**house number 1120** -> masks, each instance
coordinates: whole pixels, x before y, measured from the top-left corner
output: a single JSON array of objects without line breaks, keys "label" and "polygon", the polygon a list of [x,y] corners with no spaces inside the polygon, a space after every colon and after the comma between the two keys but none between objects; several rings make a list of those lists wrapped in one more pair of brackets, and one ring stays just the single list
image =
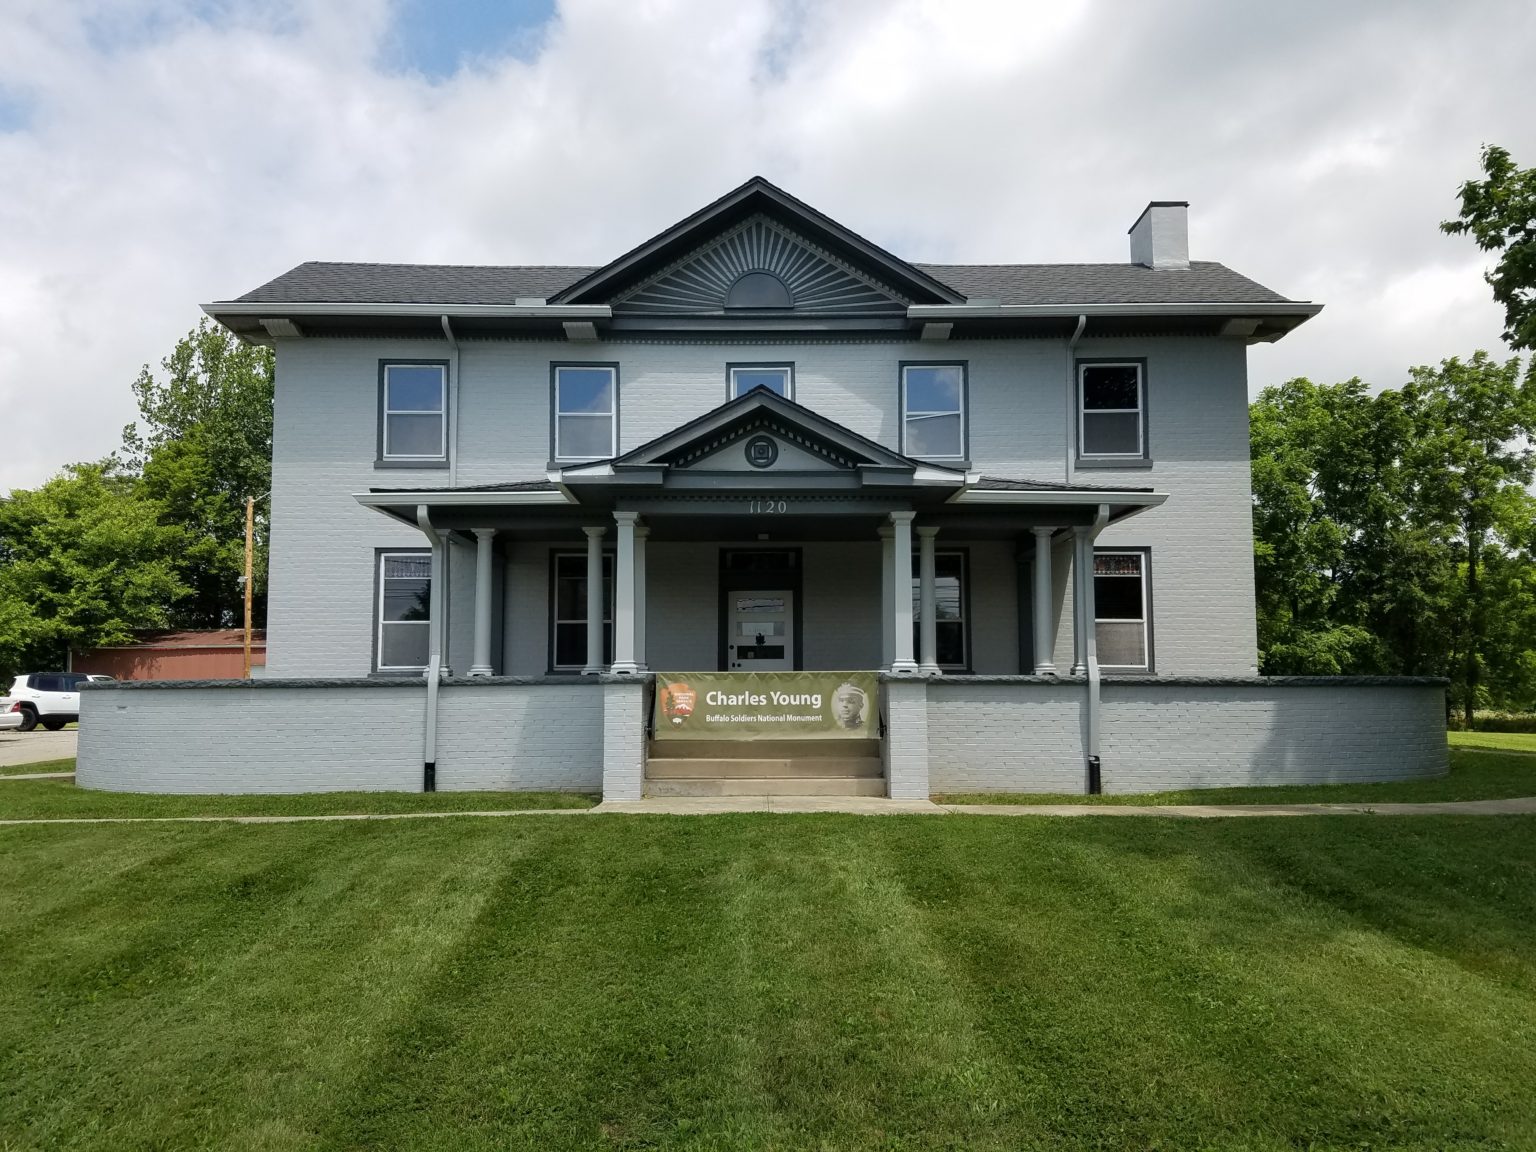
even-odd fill
[{"label": "house number 1120", "polygon": [[770,499],[749,501],[749,514],[780,514],[787,513],[788,509],[787,501]]}]

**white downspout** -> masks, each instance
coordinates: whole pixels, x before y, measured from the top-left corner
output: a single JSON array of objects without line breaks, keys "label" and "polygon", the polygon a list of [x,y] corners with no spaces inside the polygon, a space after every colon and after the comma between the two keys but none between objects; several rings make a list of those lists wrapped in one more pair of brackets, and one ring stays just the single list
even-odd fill
[{"label": "white downspout", "polygon": [[1077,405],[1076,390],[1076,373],[1073,353],[1085,329],[1088,318],[1086,314],[1080,314],[1077,319],[1076,328],[1066,347],[1066,383],[1064,473],[1064,482],[1068,484],[1072,482],[1072,460],[1076,420],[1074,413]]},{"label": "white downspout", "polygon": [[452,330],[448,316],[444,313],[440,318],[442,329],[450,347],[449,400],[448,414],[449,418],[449,487],[456,487],[457,473],[457,463],[459,456],[459,385],[460,351],[458,342]]},{"label": "white downspout", "polygon": [[[1100,773],[1100,675],[1096,652],[1096,631],[1093,616],[1089,615],[1085,621],[1085,660],[1087,683],[1088,736],[1086,748],[1090,795],[1101,791],[1102,783]],[[1089,592],[1087,598],[1092,602],[1094,544],[1109,520],[1109,505],[1100,503],[1084,548],[1086,555],[1081,561],[1087,566],[1082,586]],[[1086,616],[1091,603],[1082,608]]]},{"label": "white downspout", "polygon": [[427,536],[432,546],[431,587],[429,605],[429,660],[426,674],[426,691],[423,748],[423,792],[436,791],[437,708],[442,666],[443,606],[443,575],[446,546],[430,522],[427,505],[417,505],[416,517],[418,525]]}]

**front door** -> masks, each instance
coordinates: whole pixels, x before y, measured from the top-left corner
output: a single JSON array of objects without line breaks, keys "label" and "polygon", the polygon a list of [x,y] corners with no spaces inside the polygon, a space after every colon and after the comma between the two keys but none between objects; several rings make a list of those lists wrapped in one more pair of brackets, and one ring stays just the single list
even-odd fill
[{"label": "front door", "polygon": [[755,671],[794,671],[793,607],[794,593],[789,590],[748,590],[728,592],[727,617],[729,631],[727,639],[728,670]]}]

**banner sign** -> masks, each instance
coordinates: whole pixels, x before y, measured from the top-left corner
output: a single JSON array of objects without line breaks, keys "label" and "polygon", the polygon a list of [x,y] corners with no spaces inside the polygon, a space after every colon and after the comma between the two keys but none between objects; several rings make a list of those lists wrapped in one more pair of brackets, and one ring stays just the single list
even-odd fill
[{"label": "banner sign", "polygon": [[655,739],[870,739],[878,734],[878,686],[875,672],[713,672],[656,674]]}]

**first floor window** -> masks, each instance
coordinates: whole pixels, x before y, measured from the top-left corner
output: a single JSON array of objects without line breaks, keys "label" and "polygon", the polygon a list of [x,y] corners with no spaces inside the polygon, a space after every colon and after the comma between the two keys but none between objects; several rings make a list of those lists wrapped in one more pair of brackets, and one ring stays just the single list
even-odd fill
[{"label": "first floor window", "polygon": [[1146,670],[1149,666],[1150,638],[1147,553],[1143,551],[1096,551],[1094,558],[1094,594],[1097,659],[1100,666],[1107,669]]},{"label": "first floor window", "polygon": [[429,656],[431,581],[431,552],[404,552],[400,553],[384,553],[379,556],[379,586],[377,612],[377,666],[379,670],[419,670],[427,667]]},{"label": "first floor window", "polygon": [[[963,670],[969,667],[967,644],[967,611],[966,553],[957,551],[938,551],[935,556],[936,662],[943,669]],[[921,656],[921,596],[920,557],[915,553],[912,561],[913,652]]]},{"label": "first floor window", "polygon": [[901,395],[902,417],[902,450],[906,455],[930,459],[963,459],[965,455],[965,373],[962,364],[944,365],[905,365],[902,369]]},{"label": "first floor window", "polygon": [[1141,458],[1146,456],[1144,384],[1140,362],[1122,363],[1087,363],[1079,365],[1079,454],[1084,457],[1108,457]]},{"label": "first floor window", "polygon": [[554,458],[558,460],[592,460],[608,458],[617,455],[617,368],[612,366],[590,365],[557,365],[554,370]]},{"label": "first floor window", "polygon": [[[553,623],[551,668],[558,671],[578,671],[585,668],[587,659],[587,556],[585,552],[554,553],[553,596]],[[613,659],[614,556],[605,552],[603,559],[604,604],[603,623],[604,635],[603,664],[611,664]]]},{"label": "first floor window", "polygon": [[382,368],[381,456],[387,460],[409,460],[432,461],[445,459],[447,454],[446,425],[446,367],[438,364],[387,363]]},{"label": "first floor window", "polygon": [[729,396],[732,400],[757,388],[765,388],[787,399],[793,399],[793,371],[791,365],[736,365],[729,368]]}]

